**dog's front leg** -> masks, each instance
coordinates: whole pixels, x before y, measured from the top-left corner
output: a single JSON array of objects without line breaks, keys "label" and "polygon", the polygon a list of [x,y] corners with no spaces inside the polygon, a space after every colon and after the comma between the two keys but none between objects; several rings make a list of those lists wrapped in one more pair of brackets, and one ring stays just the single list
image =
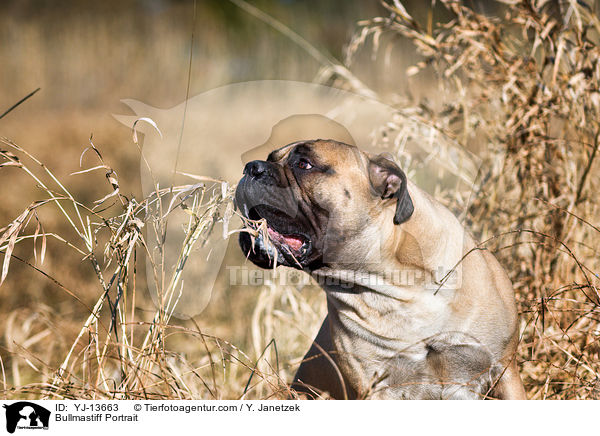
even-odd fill
[{"label": "dog's front leg", "polygon": [[517,368],[515,360],[513,359],[504,372],[501,378],[497,383],[492,392],[492,397],[507,400],[527,400],[526,393]]},{"label": "dog's front leg", "polygon": [[291,387],[297,392],[305,396],[310,399],[316,398],[322,394],[327,393],[331,398],[338,399],[353,399],[355,396],[352,390],[348,385],[336,364],[334,347],[331,339],[329,319],[327,315],[311,347],[304,357],[303,361],[298,370],[295,376]]}]

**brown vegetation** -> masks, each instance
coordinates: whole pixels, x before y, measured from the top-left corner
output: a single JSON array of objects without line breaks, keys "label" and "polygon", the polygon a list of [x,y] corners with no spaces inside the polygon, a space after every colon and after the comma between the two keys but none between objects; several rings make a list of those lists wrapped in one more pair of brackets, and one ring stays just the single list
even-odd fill
[{"label": "brown vegetation", "polygon": [[[474,194],[465,217],[466,224],[482,242],[481,247],[494,251],[514,283],[521,315],[521,339],[518,360],[530,399],[573,399],[600,398],[600,300],[598,285],[600,236],[597,193],[599,186],[597,156],[600,128],[600,23],[595,11],[584,2],[528,1],[498,6],[491,14],[481,14],[459,2],[442,1],[450,20],[434,21],[432,11],[423,25],[411,17],[399,1],[384,3],[389,15],[363,22],[348,47],[347,70],[365,70],[357,55],[371,42],[378,60],[389,46],[413,44],[420,59],[406,71],[410,83],[423,76],[429,90],[421,95],[396,95],[398,114],[418,120],[476,154],[483,161]],[[161,215],[167,220],[170,207],[187,207],[190,218],[180,260],[184,261],[192,246],[201,242],[215,221],[226,219],[233,189],[209,182],[158,190],[142,200],[128,194],[138,189],[124,186],[92,142],[90,166],[103,173],[109,182],[102,201],[80,200],[52,171],[8,138],[0,142],[0,172],[22,172],[7,189],[29,191],[31,182],[39,188],[28,207],[1,230],[2,279],[15,275],[55,294],[58,308],[35,300],[35,291],[27,290],[28,301],[19,300],[18,289],[13,283],[14,294],[4,298],[0,370],[4,397],[91,398],[280,398],[326,309],[319,290],[269,284],[242,292],[224,287],[201,317],[185,321],[171,318],[179,287],[178,276],[162,277],[160,267],[155,272],[161,303],[154,307],[145,293],[144,230],[165,231],[162,220],[147,221],[149,209],[167,206]],[[319,75],[320,80],[352,89],[364,83],[350,80],[328,64]],[[66,235],[50,228],[43,216],[52,208],[52,225],[60,215]],[[70,275],[81,275],[75,288],[61,281]],[[90,183],[102,177],[87,171],[80,176]],[[94,276],[80,272],[84,264]],[[452,207],[451,196],[444,199]]]}]

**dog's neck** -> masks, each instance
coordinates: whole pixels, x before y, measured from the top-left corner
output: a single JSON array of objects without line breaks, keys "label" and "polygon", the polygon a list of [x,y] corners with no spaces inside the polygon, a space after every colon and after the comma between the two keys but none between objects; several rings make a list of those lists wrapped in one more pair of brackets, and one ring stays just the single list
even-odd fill
[{"label": "dog's neck", "polygon": [[451,212],[409,181],[409,190],[414,206],[414,212],[409,220],[399,225],[393,225],[394,205],[392,201],[379,216],[382,221],[373,223],[384,236],[380,250],[376,250],[381,256],[385,253],[393,253],[388,257],[379,257],[375,255],[361,263],[336,264],[321,268],[313,272],[313,276],[329,295],[347,299],[343,294],[353,294],[357,296],[366,292],[390,298],[392,302],[408,303],[421,299],[426,295],[451,294],[461,276],[460,260],[465,252],[465,246],[470,244],[470,238],[465,235],[463,228]]},{"label": "dog's neck", "polygon": [[466,235],[463,227],[454,215],[445,207],[439,203],[415,185],[409,182],[409,192],[414,205],[414,212],[410,219],[404,223],[393,226],[387,239],[396,245],[390,252],[395,253],[395,259],[386,259],[387,263],[399,266],[413,266],[429,273],[439,278],[440,274],[444,275],[458,264],[465,252],[465,248],[472,245],[470,237]]},{"label": "dog's neck", "polygon": [[390,258],[381,258],[379,262],[346,265],[342,264],[325,267],[312,273],[327,294],[330,317],[334,329],[340,338],[357,334],[368,343],[376,345],[376,349],[393,356],[398,350],[419,342],[422,338],[442,331],[448,317],[447,305],[454,297],[457,283],[453,275],[446,276],[460,261],[463,251],[463,228],[451,213],[414,185],[408,185],[415,208],[413,216],[407,221],[399,225],[393,225],[393,204],[380,216],[391,223],[379,228],[384,238],[382,244],[396,244],[381,247],[380,253],[391,253]]},{"label": "dog's neck", "polygon": [[[419,285],[418,279],[440,281],[459,264],[463,255],[473,246],[471,238],[465,232],[461,224],[451,212],[415,185],[409,182],[409,192],[414,205],[413,215],[405,222],[398,225],[393,224],[395,209],[394,199],[390,200],[383,210],[378,214],[377,219],[364,231],[382,235],[380,246],[348,246],[350,252],[359,252],[363,257],[352,262],[340,262],[330,265],[325,274],[329,276],[336,273],[343,276],[352,271],[360,276],[358,286],[366,275],[388,276],[389,280],[383,280],[387,286],[402,286],[394,278],[400,273],[410,273],[417,279],[415,285]],[[359,240],[372,241],[371,236],[366,234]],[[355,257],[350,255],[350,260]]]}]

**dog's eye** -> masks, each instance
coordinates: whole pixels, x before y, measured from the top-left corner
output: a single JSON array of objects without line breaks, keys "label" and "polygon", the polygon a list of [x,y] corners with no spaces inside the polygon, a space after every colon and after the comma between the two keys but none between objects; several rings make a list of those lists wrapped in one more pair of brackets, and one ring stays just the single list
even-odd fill
[{"label": "dog's eye", "polygon": [[308,170],[312,168],[313,168],[313,166],[308,160],[304,158],[300,158],[297,163],[297,167],[304,170]]}]

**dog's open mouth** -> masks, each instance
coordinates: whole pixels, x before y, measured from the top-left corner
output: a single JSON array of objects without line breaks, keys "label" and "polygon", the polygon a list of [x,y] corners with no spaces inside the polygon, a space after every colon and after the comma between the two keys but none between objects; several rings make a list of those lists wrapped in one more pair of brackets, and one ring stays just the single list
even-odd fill
[{"label": "dog's open mouth", "polygon": [[267,234],[269,241],[275,245],[283,255],[289,254],[297,260],[301,257],[306,254],[310,246],[310,240],[307,235],[297,229],[293,228],[294,223],[292,219],[283,213],[269,206],[261,205],[250,209],[248,215],[250,226],[259,232],[263,230],[263,234],[259,233],[258,237],[264,237],[264,229],[261,229],[260,222],[264,219],[266,223]]},{"label": "dog's open mouth", "polygon": [[302,253],[302,249],[306,246],[306,242],[302,236],[296,235],[282,235],[267,224],[267,228],[270,239],[275,242],[290,249],[290,251],[298,253]]}]

